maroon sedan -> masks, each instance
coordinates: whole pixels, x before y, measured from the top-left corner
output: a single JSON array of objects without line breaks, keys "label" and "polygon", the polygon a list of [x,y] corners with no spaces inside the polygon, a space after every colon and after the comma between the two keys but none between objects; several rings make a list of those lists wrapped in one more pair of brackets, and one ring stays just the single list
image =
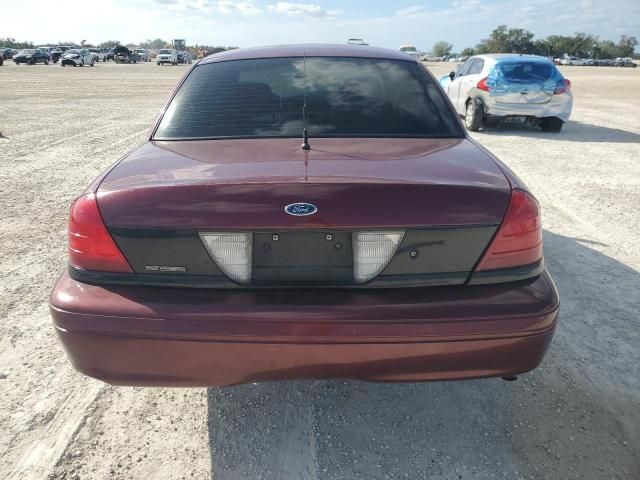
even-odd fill
[{"label": "maroon sedan", "polygon": [[190,70],[169,99],[146,141],[101,175],[72,206],[69,223],[69,264],[50,295],[54,325],[74,366],[83,373],[117,385],[205,386],[303,378],[346,378],[379,381],[421,381],[517,375],[537,367],[551,342],[558,314],[559,297],[543,262],[539,204],[519,179],[488,152],[469,138],[437,82],[416,60],[399,52],[365,47],[305,45],[238,50],[207,57]]}]

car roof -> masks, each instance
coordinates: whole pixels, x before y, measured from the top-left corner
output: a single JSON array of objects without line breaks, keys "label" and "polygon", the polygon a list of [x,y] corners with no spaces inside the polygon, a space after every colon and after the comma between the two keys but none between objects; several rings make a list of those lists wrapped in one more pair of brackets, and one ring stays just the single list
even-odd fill
[{"label": "car roof", "polygon": [[478,55],[469,58],[480,58],[491,59],[497,62],[506,61],[523,60],[538,61],[551,62],[548,58],[542,56],[526,54],[521,54],[503,53],[501,54],[484,54]]},{"label": "car roof", "polygon": [[338,44],[295,44],[293,45],[280,45],[230,50],[212,55],[200,61],[201,64],[238,60],[271,58],[292,57],[353,57],[386,59],[408,61],[417,61],[403,53],[388,49],[358,45]]}]

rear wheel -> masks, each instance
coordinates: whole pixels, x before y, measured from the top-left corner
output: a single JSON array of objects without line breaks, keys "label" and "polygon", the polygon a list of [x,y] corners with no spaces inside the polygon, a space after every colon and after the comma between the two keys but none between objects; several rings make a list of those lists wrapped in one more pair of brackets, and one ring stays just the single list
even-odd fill
[{"label": "rear wheel", "polygon": [[562,128],[564,122],[560,118],[556,117],[546,117],[541,119],[540,126],[541,124],[542,131],[547,132],[560,132]]},{"label": "rear wheel", "polygon": [[47,59],[45,59],[44,62],[45,65],[48,65],[49,64],[49,60]]},{"label": "rear wheel", "polygon": [[481,128],[484,114],[483,108],[481,104],[475,100],[471,99],[467,102],[465,117],[465,125],[469,131],[477,131]]}]

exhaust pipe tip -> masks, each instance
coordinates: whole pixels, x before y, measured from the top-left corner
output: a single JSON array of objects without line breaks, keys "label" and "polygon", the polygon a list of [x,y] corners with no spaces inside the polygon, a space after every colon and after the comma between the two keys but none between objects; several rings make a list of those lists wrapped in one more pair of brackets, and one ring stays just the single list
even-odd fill
[{"label": "exhaust pipe tip", "polygon": [[506,376],[504,377],[501,378],[505,381],[512,382],[518,380],[518,376]]}]

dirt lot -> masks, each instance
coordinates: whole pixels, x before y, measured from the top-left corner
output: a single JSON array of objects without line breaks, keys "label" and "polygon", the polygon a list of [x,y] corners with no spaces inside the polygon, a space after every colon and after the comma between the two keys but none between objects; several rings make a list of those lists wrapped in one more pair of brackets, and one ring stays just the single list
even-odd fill
[{"label": "dirt lot", "polygon": [[[66,218],[70,202],[100,172],[143,139],[144,132],[184,67],[100,64],[93,68],[17,67],[8,62],[0,70],[0,133],[0,231],[0,426],[0,479],[73,478],[362,479],[406,478],[455,479],[640,479],[640,144],[640,69],[569,67],[564,72],[572,80],[576,103],[572,120],[560,134],[546,134],[519,126],[473,135],[510,165],[535,192],[543,205],[546,260],[562,296],[561,323],[543,367],[513,383],[498,380],[421,384],[373,384],[337,381],[249,385],[226,389],[152,389],[111,387],[74,373],[55,337],[47,309],[47,294],[65,264]],[[451,65],[433,64],[435,73],[445,74]]]}]

